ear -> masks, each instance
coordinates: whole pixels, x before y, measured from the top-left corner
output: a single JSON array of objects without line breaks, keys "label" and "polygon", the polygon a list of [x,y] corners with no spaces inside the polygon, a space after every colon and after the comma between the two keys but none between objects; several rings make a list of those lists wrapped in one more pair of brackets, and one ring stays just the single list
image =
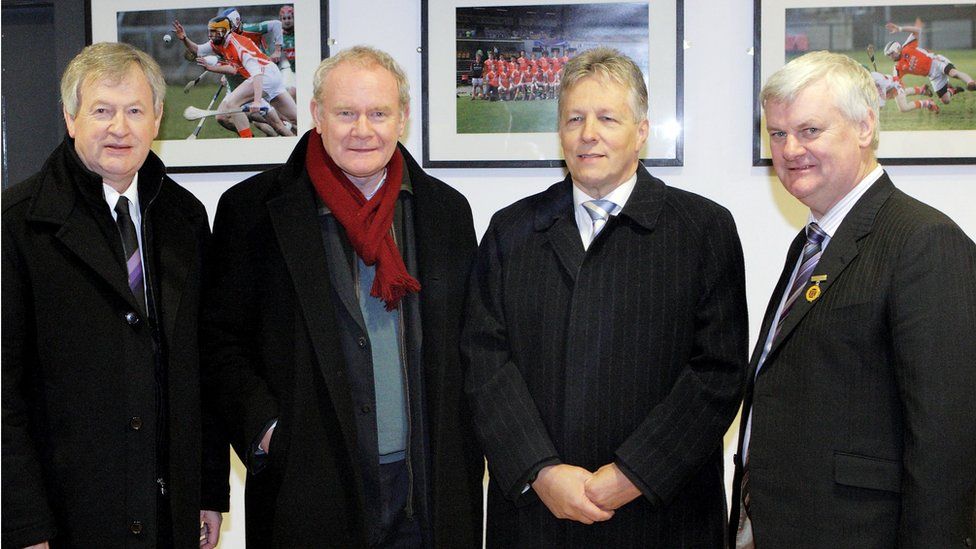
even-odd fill
[{"label": "ear", "polygon": [[649,122],[646,118],[638,124],[638,136],[637,151],[639,152],[644,145],[648,137],[649,133]]},{"label": "ear", "polygon": [[407,104],[403,110],[402,115],[400,118],[398,130],[398,136],[402,136],[405,130],[406,124],[409,118],[410,110],[409,104]]},{"label": "ear", "polygon": [[73,139],[75,136],[75,132],[74,117],[72,117],[64,107],[62,109],[66,127],[69,135]]},{"label": "ear", "polygon": [[310,112],[312,116],[313,122],[317,133],[321,134],[322,132],[319,119],[320,111],[320,107],[314,99],[310,101]]},{"label": "ear", "polygon": [[159,108],[155,111],[154,130],[153,138],[155,139],[158,135],[159,129],[160,129],[161,121],[164,109],[164,104],[160,102]]},{"label": "ear", "polygon": [[865,118],[858,122],[856,126],[858,134],[858,143],[863,148],[870,148],[877,122],[876,114],[873,109],[869,109]]}]

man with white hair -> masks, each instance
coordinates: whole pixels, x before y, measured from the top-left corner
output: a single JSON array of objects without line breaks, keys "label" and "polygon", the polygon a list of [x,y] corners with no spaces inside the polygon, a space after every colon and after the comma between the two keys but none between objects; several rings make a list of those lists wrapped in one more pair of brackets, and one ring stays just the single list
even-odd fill
[{"label": "man with white hair", "polygon": [[767,308],[748,373],[735,475],[729,547],[747,548],[900,547],[971,547],[974,539],[974,488],[976,484],[976,418],[973,414],[976,380],[976,245],[949,217],[897,190],[874,156],[879,140],[877,91],[868,70],[847,56],[822,51],[799,56],[771,76],[760,93],[775,171],[787,192],[810,209],[807,226],[794,239]]},{"label": "man with white hair", "polygon": [[3,308],[2,365],[2,534],[4,547],[215,547],[223,511],[228,507],[228,446],[202,409],[197,330],[202,259],[210,231],[203,204],[167,176],[161,160],[149,150],[160,124],[166,87],[162,72],[154,59],[125,43],[98,43],[87,47],[69,63],[60,85],[67,136],[36,175],[3,192],[2,271]]},{"label": "man with white hair", "polygon": [[202,326],[204,384],[214,396],[238,454],[247,466],[247,543],[255,547],[477,547],[481,541],[483,460],[472,431],[462,393],[458,343],[467,277],[476,244],[470,206],[461,194],[425,173],[399,143],[409,115],[408,81],[400,67],[387,53],[360,45],[323,60],[314,74],[311,109],[316,128],[303,136],[286,164],[245,181],[224,193],[217,210]]}]

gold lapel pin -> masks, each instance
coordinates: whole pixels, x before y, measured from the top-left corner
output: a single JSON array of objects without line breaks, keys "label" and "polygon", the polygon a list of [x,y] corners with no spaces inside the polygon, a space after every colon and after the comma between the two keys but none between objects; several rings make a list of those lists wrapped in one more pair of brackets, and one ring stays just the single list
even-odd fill
[{"label": "gold lapel pin", "polygon": [[820,283],[827,280],[828,276],[826,275],[815,275],[810,278],[810,280],[814,285],[809,287],[806,292],[805,295],[806,300],[811,303],[820,297],[822,291],[820,287]]}]

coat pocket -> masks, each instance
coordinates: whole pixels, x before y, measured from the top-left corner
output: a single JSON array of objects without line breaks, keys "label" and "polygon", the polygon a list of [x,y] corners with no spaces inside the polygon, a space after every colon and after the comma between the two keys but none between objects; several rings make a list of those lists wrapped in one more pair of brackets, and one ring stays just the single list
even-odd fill
[{"label": "coat pocket", "polygon": [[899,493],[901,489],[902,466],[899,461],[842,452],[834,452],[834,479],[836,483],[849,486]]}]

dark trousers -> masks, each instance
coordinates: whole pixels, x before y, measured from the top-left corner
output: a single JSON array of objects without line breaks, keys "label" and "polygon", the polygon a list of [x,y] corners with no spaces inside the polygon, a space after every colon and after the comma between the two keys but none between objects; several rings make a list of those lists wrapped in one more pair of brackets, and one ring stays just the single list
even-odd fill
[{"label": "dark trousers", "polygon": [[374,547],[388,549],[412,549],[424,547],[419,518],[415,515],[410,517],[406,516],[405,510],[410,490],[410,477],[405,460],[379,465],[380,477],[380,491],[381,495],[380,512],[381,531],[372,538],[381,540],[370,544]]}]

